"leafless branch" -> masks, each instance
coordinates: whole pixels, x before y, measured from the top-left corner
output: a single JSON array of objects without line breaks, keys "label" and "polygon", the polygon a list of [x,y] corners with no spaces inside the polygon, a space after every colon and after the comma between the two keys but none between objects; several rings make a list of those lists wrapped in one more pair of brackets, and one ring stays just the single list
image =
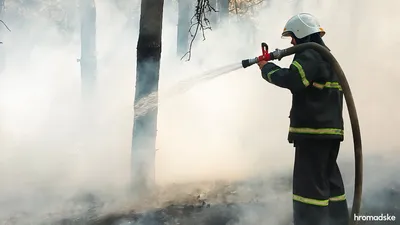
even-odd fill
[{"label": "leafless branch", "polygon": [[[247,13],[248,9],[255,6],[260,4],[264,2],[264,0],[259,0],[257,1],[251,0],[249,1],[241,1],[241,3],[237,3],[235,0],[235,7],[229,10],[230,12],[234,12],[237,14],[243,14]],[[248,4],[242,4],[245,2],[250,3]],[[239,13],[239,9],[241,12]]]},{"label": "leafless branch", "polygon": [[[7,29],[8,30],[11,32],[11,31],[4,21],[2,20],[0,20],[0,21]],[[1,45],[3,42],[0,42]]]},{"label": "leafless branch", "polygon": [[[189,32],[192,38],[190,42],[188,52],[183,55],[182,60],[185,56],[189,56],[188,57],[187,61],[189,61],[191,57],[191,52],[193,43],[199,32],[201,32],[203,37],[203,40],[205,40],[205,30],[211,30],[210,22],[207,16],[207,13],[213,12],[217,12],[217,10],[212,6],[211,5],[209,0],[197,0],[197,4],[195,8],[195,13],[191,19],[191,25],[189,29]],[[194,32],[192,32],[192,29],[194,29]]]},{"label": "leafless branch", "polygon": [[11,31],[4,21],[2,20],[0,20],[1,23],[11,32]]}]

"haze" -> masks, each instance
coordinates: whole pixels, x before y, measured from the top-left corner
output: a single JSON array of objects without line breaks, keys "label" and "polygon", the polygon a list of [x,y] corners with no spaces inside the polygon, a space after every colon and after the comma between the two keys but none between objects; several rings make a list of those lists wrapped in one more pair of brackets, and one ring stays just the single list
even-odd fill
[{"label": "haze", "polygon": [[[206,32],[206,40],[196,42],[189,62],[182,61],[176,54],[176,37],[177,9],[176,2],[165,2],[162,58],[160,76],[160,99],[157,148],[156,178],[159,185],[219,180],[242,180],[252,177],[269,177],[282,172],[290,175],[293,163],[293,148],[287,141],[291,95],[289,91],[271,85],[264,81],[257,66],[238,70],[197,86],[186,92],[172,98],[164,99],[162,93],[168,91],[179,80],[199,75],[205,71],[231,64],[261,54],[260,43],[267,42],[271,49],[290,47],[290,40],[281,39],[281,32],[286,21],[296,12],[308,12],[316,15],[327,32],[324,40],[345,71],[352,90],[358,112],[362,134],[365,157],[378,155],[390,157],[400,146],[397,132],[400,122],[397,87],[400,82],[398,60],[400,25],[400,16],[397,12],[400,2],[394,0],[378,1],[367,0],[361,1],[332,0],[328,1],[306,0],[296,6],[295,2],[274,0],[251,19],[254,28],[244,23],[239,23],[234,15],[215,30]],[[127,25],[127,16],[108,0],[97,0],[97,24],[98,76],[95,97],[90,104],[82,105],[80,101],[80,66],[76,59],[80,57],[79,20],[71,15],[71,31],[61,32],[42,13],[34,13],[26,18],[17,15],[12,6],[3,18],[12,32],[4,30],[0,50],[7,54],[5,69],[0,76],[0,179],[0,205],[7,205],[7,210],[0,210],[4,214],[19,211],[33,211],[48,207],[46,195],[60,195],[67,197],[84,190],[101,191],[115,194],[129,183],[131,133],[133,120],[133,104],[138,24]],[[341,163],[353,163],[353,145],[348,114],[344,111],[346,136],[339,159]],[[353,166],[343,175],[352,186]],[[288,57],[277,63],[282,66],[288,66],[292,58]],[[75,9],[72,3],[66,6],[67,13],[73,15]],[[139,4],[133,2],[130,8]]]}]

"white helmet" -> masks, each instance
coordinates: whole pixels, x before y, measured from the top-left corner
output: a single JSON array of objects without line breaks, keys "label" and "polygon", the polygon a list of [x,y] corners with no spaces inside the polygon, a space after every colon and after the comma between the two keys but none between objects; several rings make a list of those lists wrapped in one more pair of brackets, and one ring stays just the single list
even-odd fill
[{"label": "white helmet", "polygon": [[319,21],[312,15],[308,13],[300,13],[296,15],[289,19],[285,26],[283,31],[282,36],[288,36],[292,33],[299,39],[303,38],[309,35],[316,33],[320,33],[321,37],[325,36],[325,32],[324,30],[320,25]]}]

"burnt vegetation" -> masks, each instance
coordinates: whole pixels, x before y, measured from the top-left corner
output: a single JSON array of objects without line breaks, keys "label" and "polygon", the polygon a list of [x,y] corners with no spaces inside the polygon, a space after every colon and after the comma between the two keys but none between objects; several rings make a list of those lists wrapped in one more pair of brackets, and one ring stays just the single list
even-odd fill
[{"label": "burnt vegetation", "polygon": [[[79,209],[73,216],[57,215],[49,215],[42,222],[36,224],[45,225],[155,225],[231,225],[245,224],[252,225],[265,224],[270,221],[276,222],[270,224],[283,225],[289,225],[291,220],[291,201],[290,197],[291,185],[291,177],[287,174],[277,174],[275,178],[266,180],[258,179],[232,183],[223,182],[207,183],[197,183],[174,185],[159,192],[150,202],[161,202],[157,207],[142,205],[135,208],[128,208],[106,213],[102,209],[107,206],[108,201],[89,193],[78,195],[66,204]],[[400,216],[400,180],[399,174],[394,163],[382,165],[370,156],[366,166],[368,174],[372,174],[377,170],[386,172],[379,177],[370,177],[364,189],[363,202],[361,211],[362,215],[378,215],[385,214]],[[12,216],[2,224],[26,224],[20,222],[25,220],[31,215],[24,213]],[[396,221],[384,222],[360,221],[358,225],[400,224],[398,217]],[[344,171],[351,171],[353,164],[349,162],[344,165]],[[273,194],[267,201],[265,196]],[[375,185],[384,183],[384,187]],[[277,205],[276,199],[280,199]],[[352,185],[349,181],[348,187]],[[170,195],[170,198],[163,198]],[[278,207],[282,208],[276,211]],[[178,194],[176,190],[180,190]]]}]

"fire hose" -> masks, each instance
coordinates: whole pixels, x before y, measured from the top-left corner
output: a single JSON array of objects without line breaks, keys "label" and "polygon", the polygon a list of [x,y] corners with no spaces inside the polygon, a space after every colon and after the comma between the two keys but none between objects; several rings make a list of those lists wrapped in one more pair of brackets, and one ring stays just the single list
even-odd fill
[{"label": "fire hose", "polygon": [[354,101],[351,90],[344,73],[338,62],[328,49],[316,43],[309,43],[299,44],[283,50],[277,49],[273,52],[269,53],[267,43],[262,43],[262,55],[258,57],[250,59],[242,60],[242,65],[244,69],[260,61],[266,60],[266,61],[279,59],[280,60],[284,57],[303,51],[307,49],[312,49],[320,53],[332,66],[339,79],[339,82],[342,88],[349,114],[352,130],[354,147],[355,165],[355,180],[353,201],[349,224],[354,225],[358,223],[352,216],[359,214],[361,206],[363,174],[363,166],[362,145],[361,136],[358,118]]}]

